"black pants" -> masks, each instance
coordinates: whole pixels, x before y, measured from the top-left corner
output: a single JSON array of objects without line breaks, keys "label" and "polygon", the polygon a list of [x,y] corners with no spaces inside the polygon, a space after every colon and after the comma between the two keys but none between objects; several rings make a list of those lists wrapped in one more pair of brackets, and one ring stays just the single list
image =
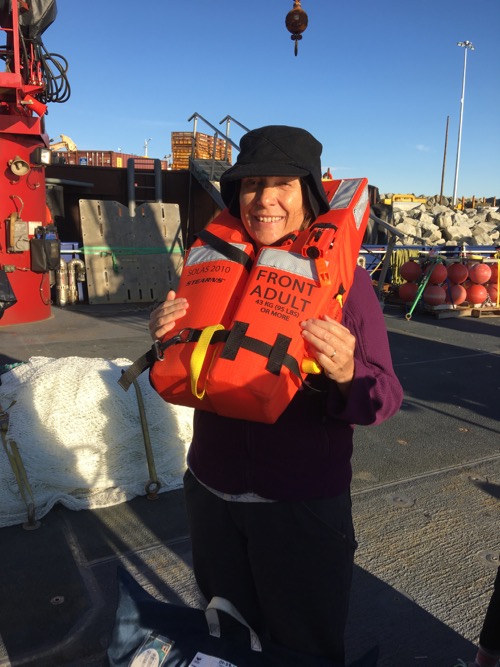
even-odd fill
[{"label": "black pants", "polygon": [[265,633],[275,641],[291,649],[327,658],[344,665],[344,637],[352,575],[354,552],[356,547],[352,522],[351,501],[349,491],[335,498],[301,502],[247,503],[225,501],[210,492],[187,471],[184,481],[186,501],[192,544],[194,573],[201,591],[208,601],[215,595],[228,598],[258,633]]},{"label": "black pants", "polygon": [[487,609],[479,640],[480,645],[488,651],[490,651],[494,654],[500,652],[500,568],[499,566],[494,585],[494,590]]}]

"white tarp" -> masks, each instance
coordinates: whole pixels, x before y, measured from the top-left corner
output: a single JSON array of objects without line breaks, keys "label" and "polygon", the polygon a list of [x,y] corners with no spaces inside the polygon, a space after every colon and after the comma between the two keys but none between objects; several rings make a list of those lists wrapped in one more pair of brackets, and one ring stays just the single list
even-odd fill
[{"label": "white tarp", "polygon": [[[57,502],[75,510],[111,506],[144,494],[149,475],[137,395],[133,385],[127,393],[117,384],[122,369],[131,365],[128,359],[105,360],[74,357],[61,358],[32,357],[29,361],[2,375],[0,389],[0,410],[9,412],[9,426],[5,440],[16,443],[33,493],[37,519],[44,517]],[[185,465],[185,459],[192,433],[192,409],[170,405],[162,400],[149,384],[146,372],[137,380],[143,400],[156,470],[162,492],[181,487]],[[5,449],[0,444],[0,527],[22,523],[27,519],[26,507]]]}]

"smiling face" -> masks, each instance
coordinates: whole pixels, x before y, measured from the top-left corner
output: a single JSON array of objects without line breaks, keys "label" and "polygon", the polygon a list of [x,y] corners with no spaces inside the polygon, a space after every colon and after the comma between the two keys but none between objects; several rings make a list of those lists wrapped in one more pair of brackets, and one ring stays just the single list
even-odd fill
[{"label": "smiling face", "polygon": [[246,230],[252,239],[256,242],[258,247],[272,245],[290,233],[301,229],[307,214],[300,178],[294,177],[258,176],[260,177],[246,177],[241,180],[239,200],[241,219]]}]

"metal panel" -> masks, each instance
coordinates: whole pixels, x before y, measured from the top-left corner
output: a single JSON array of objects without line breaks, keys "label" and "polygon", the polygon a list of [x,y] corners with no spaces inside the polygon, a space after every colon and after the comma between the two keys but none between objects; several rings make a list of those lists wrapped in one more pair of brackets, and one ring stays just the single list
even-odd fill
[{"label": "metal panel", "polygon": [[137,208],[135,217],[130,217],[128,208],[115,201],[80,200],[80,213],[89,303],[152,302],[165,299],[167,292],[171,289],[176,289],[183,262],[183,246],[178,204],[147,203]]}]

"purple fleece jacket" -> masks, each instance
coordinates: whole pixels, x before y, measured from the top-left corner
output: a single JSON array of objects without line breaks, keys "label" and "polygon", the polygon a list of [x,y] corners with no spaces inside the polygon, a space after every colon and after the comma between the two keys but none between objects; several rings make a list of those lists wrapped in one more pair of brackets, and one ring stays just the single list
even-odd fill
[{"label": "purple fleece jacket", "polygon": [[272,500],[301,500],[332,497],[341,493],[349,487],[352,475],[351,464],[354,425],[376,425],[389,418],[399,410],[404,393],[393,369],[384,319],[368,273],[359,266],[344,308],[343,323],[356,338],[355,374],[347,400],[342,397],[335,382],[327,380],[325,376],[310,376],[311,380],[320,391],[302,390],[297,393],[286,410],[273,425],[223,417],[207,411],[195,410],[193,439],[188,456],[189,466],[200,481],[221,492],[232,494],[251,492]]}]

